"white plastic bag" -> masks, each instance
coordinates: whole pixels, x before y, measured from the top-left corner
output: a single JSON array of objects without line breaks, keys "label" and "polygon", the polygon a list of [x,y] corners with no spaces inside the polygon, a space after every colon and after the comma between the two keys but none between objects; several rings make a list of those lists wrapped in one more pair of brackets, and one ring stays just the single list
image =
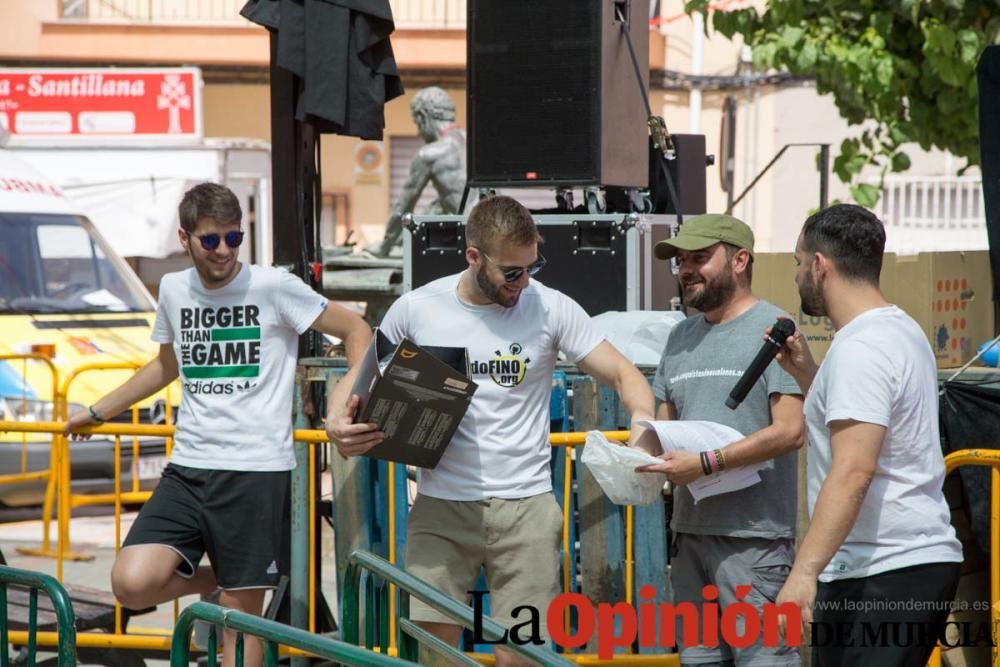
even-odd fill
[{"label": "white plastic bag", "polygon": [[661,498],[662,489],[666,480],[664,474],[636,472],[635,467],[661,461],[642,450],[619,445],[608,441],[601,432],[596,430],[588,433],[581,458],[604,492],[613,503],[621,505],[645,505],[650,504]]}]

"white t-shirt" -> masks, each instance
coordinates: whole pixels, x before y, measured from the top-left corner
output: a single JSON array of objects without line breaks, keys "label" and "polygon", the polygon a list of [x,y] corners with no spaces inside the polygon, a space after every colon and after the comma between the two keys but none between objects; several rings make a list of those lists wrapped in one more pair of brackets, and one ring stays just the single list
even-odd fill
[{"label": "white t-shirt", "polygon": [[894,305],[865,312],[838,331],[807,396],[804,407],[809,437],[808,465],[809,509],[812,517],[820,487],[830,471],[832,460],[829,423],[839,420],[852,420],[880,425],[887,429],[877,462],[875,474],[856,521],[843,544],[819,578],[821,582],[869,576],[919,564],[962,561],[961,546],[950,523],[950,513],[942,491],[944,468],[938,428],[937,378],[934,356],[921,329],[909,316]]},{"label": "white t-shirt", "polygon": [[193,268],[163,276],[152,340],[162,344],[173,343],[183,389],[171,462],[194,468],[241,471],[284,471],[296,467],[292,446],[292,409],[294,374],[297,362],[298,336],[312,325],[329,302],[293,275],[281,269],[243,264],[238,275],[223,288],[207,290]]},{"label": "white t-shirt", "polygon": [[479,500],[491,497],[511,499],[531,496],[551,491],[549,428],[549,409],[552,375],[560,350],[574,363],[584,358],[603,341],[584,310],[572,298],[532,280],[513,307],[467,304],[458,297],[457,288],[461,274],[441,278],[404,295],[391,306],[379,328],[394,344],[405,337],[419,345],[467,347],[473,382],[479,384],[468,411],[438,465],[432,470],[420,470],[419,493],[447,500]]}]

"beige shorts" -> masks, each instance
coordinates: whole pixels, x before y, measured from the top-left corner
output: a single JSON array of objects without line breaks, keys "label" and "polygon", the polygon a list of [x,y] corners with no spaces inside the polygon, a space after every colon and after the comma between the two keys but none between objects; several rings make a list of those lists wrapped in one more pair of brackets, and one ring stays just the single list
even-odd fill
[{"label": "beige shorts", "polygon": [[[468,603],[481,568],[485,567],[491,617],[506,626],[527,621],[530,613],[522,609],[515,619],[512,611],[523,604],[538,608],[542,636],[548,638],[545,621],[548,603],[561,592],[559,555],[562,527],[562,512],[551,492],[520,499],[489,499],[478,501],[450,501],[422,495],[417,497],[409,515],[406,551],[406,570],[456,599]],[[417,621],[453,623],[450,619],[412,597],[410,603],[410,618]]]}]

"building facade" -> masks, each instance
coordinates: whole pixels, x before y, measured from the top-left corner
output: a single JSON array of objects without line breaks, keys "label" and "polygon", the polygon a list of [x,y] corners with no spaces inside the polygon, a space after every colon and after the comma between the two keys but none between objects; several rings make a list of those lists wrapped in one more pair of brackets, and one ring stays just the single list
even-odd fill
[{"label": "building facade", "polygon": [[[0,65],[31,67],[59,66],[116,67],[195,65],[202,70],[204,137],[243,137],[270,141],[268,32],[238,16],[244,0],[11,0],[0,5]],[[679,2],[652,2],[649,45],[650,101],[655,113],[662,113],[671,132],[705,133],[709,152],[719,158],[708,170],[708,210],[723,210],[731,197],[738,195],[786,143],[831,143],[834,155],[842,139],[861,132],[846,125],[830,99],[819,96],[811,82],[753,72],[743,45],[704,31],[701,21],[684,15]],[[348,234],[360,244],[378,240],[413,153],[421,144],[408,110],[412,94],[427,84],[444,87],[456,104],[459,125],[466,125],[466,0],[391,0],[396,26],[392,42],[407,94],[387,105],[385,138],[377,143],[330,135],[322,136],[322,170],[324,197],[323,243],[343,243]],[[890,180],[878,211],[897,232],[889,235],[894,250],[906,252],[934,249],[985,249],[980,185],[975,170],[962,180],[954,175],[963,164],[942,153],[910,150],[911,170]],[[733,210],[754,228],[762,251],[790,252],[802,219],[819,204],[819,175],[814,166],[817,148],[801,147],[789,150]],[[735,131],[729,149],[722,145],[722,118],[726,100],[735,113]],[[830,199],[849,200],[847,188],[831,177]],[[724,151],[732,170],[729,196],[723,188]]]}]

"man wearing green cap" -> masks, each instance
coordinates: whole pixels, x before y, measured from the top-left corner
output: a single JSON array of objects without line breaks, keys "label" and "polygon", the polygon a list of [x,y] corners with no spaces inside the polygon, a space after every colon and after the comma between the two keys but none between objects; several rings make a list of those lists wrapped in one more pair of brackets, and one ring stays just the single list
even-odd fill
[{"label": "man wearing green cap", "polygon": [[[646,466],[640,470],[665,473],[674,486],[674,507],[672,520],[671,577],[675,603],[688,602],[703,610],[702,588],[708,585],[717,586],[719,615],[730,604],[740,600],[759,609],[775,599],[791,568],[796,510],[796,452],[804,442],[803,399],[796,383],[778,364],[770,365],[739,407],[730,411],[725,399],[761,347],[763,333],[783,312],[773,305],[757,298],[751,291],[754,236],[748,225],[728,215],[712,214],[689,218],[676,237],[658,243],[653,251],[659,259],[677,258],[685,305],[701,311],[675,326],[670,335],[652,386],[659,401],[657,419],[705,420],[729,425],[745,437],[703,456],[688,452],[672,452],[661,455],[662,463]],[[748,648],[719,645],[680,646],[682,665],[799,665],[799,654],[793,647],[765,647],[760,640]],[[754,463],[764,463],[760,483],[744,489],[706,498],[695,504],[685,485],[709,473]],[[677,638],[684,637],[678,614]]]}]

